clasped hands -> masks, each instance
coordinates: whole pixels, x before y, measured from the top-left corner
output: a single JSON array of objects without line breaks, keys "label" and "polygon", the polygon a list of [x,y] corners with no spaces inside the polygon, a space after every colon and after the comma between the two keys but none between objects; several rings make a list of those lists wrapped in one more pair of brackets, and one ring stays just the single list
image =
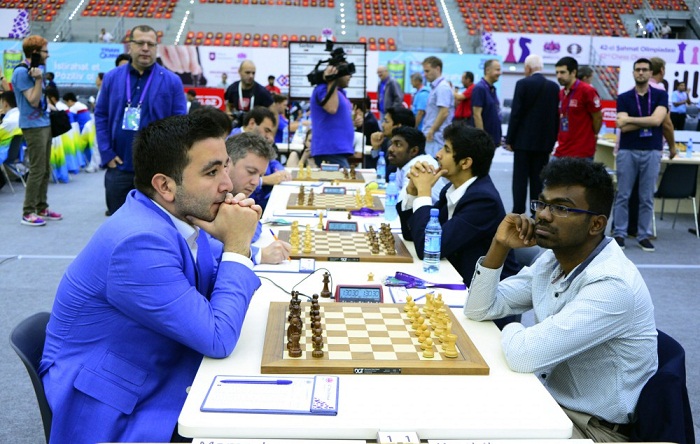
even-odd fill
[{"label": "clasped hands", "polygon": [[408,176],[409,181],[406,190],[408,195],[417,196],[430,196],[434,185],[440,178],[447,173],[447,170],[436,167],[427,162],[417,162],[412,166]]},{"label": "clasped hands", "polygon": [[262,215],[262,208],[255,203],[254,199],[248,198],[242,193],[238,193],[235,197],[232,193],[227,193],[223,202],[220,203],[217,213],[212,221],[206,221],[190,215],[186,217],[191,223],[199,227],[224,244],[224,252],[232,252],[241,254],[247,257],[250,252],[250,243],[257,227],[258,222]]}]

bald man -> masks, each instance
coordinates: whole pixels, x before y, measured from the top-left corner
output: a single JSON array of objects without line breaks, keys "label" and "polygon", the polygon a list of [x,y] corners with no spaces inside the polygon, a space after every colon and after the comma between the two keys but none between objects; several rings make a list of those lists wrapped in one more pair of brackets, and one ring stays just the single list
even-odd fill
[{"label": "bald man", "polygon": [[378,107],[382,117],[388,109],[399,107],[403,106],[403,93],[400,86],[396,80],[392,78],[386,66],[379,66],[377,70],[379,81],[377,89],[378,97]]},{"label": "bald man", "polygon": [[238,71],[240,76],[240,80],[235,82],[228,87],[225,94],[229,112],[235,115],[250,111],[253,107],[258,106],[269,107],[273,102],[272,97],[265,87],[255,81],[256,68],[254,63],[250,60],[244,60],[241,64]]}]

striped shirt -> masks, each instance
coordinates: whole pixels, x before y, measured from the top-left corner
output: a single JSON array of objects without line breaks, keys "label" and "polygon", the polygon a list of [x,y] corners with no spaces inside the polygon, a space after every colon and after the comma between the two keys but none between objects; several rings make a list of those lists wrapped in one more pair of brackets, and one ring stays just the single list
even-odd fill
[{"label": "striped shirt", "polygon": [[527,328],[518,323],[511,323],[503,329],[501,342],[508,365],[514,372],[536,372],[558,404],[569,409],[589,414],[613,423],[631,423],[640,392],[658,366],[656,331],[653,306],[649,292],[638,270],[617,245],[607,237],[595,251],[566,277],[551,250],[545,251],[532,266],[523,268],[519,274],[499,282],[501,271],[482,267],[480,258],[473,277],[464,310],[468,318],[475,320],[496,319],[534,309],[535,325]]}]

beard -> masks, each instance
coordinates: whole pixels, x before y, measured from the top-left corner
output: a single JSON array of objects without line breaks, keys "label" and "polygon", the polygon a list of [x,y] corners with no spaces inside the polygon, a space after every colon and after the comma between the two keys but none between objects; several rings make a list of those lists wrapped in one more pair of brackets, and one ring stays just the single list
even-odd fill
[{"label": "beard", "polygon": [[175,195],[175,206],[179,215],[183,217],[190,216],[209,222],[213,221],[219,211],[212,210],[212,205],[223,202],[225,198],[225,194],[215,201],[213,202],[203,197],[198,197],[188,193],[182,186],[178,186]]}]

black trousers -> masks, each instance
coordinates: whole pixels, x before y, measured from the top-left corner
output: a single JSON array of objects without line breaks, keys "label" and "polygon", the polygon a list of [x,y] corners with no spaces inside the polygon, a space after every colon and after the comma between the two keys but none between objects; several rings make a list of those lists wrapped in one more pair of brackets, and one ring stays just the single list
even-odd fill
[{"label": "black trousers", "polygon": [[[540,177],[540,173],[549,160],[550,153],[545,151],[514,150],[513,178],[512,182],[513,212],[518,214],[522,214],[527,212],[529,208],[529,201],[538,199],[542,189],[542,183]],[[530,199],[527,199],[528,183],[530,192],[529,193]]]},{"label": "black trousers", "polygon": [[672,112],[670,115],[671,120],[673,124],[674,129],[678,131],[683,131],[685,126],[686,118],[686,114],[684,113],[676,113]]}]

